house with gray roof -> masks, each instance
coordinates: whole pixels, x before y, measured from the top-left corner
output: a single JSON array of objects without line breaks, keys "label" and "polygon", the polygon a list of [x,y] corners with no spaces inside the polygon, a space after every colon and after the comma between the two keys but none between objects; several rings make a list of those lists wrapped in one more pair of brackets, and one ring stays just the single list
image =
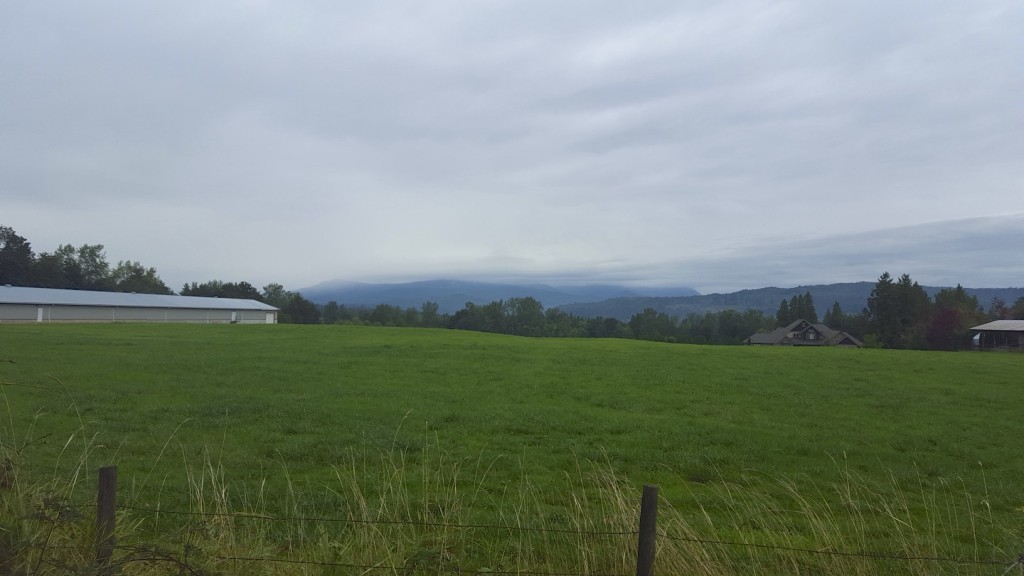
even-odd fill
[{"label": "house with gray roof", "polygon": [[0,286],[0,323],[139,322],[276,324],[279,311],[277,308],[255,300],[224,298],[145,294],[6,286]]},{"label": "house with gray roof", "polygon": [[829,346],[862,347],[863,343],[851,335],[842,331],[834,330],[823,324],[814,324],[804,320],[797,320],[785,327],[781,327],[769,332],[760,332],[749,337],[743,342],[754,345],[799,346]]}]

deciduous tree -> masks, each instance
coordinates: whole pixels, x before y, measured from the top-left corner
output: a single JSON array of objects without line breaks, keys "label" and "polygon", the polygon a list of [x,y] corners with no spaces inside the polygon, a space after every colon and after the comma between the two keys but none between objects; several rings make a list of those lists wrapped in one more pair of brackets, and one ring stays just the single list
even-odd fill
[{"label": "deciduous tree", "polygon": [[927,331],[927,339],[930,349],[947,350],[965,349],[970,347],[970,327],[983,323],[984,315],[976,297],[968,294],[962,286],[958,285],[953,289],[945,288],[935,295],[934,310]]},{"label": "deciduous tree", "polygon": [[514,297],[508,299],[505,303],[505,309],[508,319],[509,330],[511,334],[523,336],[542,336],[545,332],[545,317],[543,307],[539,301],[532,297],[526,297],[520,298]]},{"label": "deciduous tree", "polygon": [[442,319],[439,313],[439,304],[431,301],[426,301],[421,306],[420,316],[423,327],[432,328],[439,327],[442,323]]},{"label": "deciduous tree", "polygon": [[646,308],[641,312],[632,316],[629,322],[629,326],[637,339],[659,341],[675,341],[676,325],[672,318],[663,312],[659,312],[652,308]]},{"label": "deciduous tree", "polygon": [[314,303],[310,301],[297,292],[289,292],[288,300],[282,310],[286,317],[286,321],[290,323],[303,324],[315,324],[320,323],[320,312]]},{"label": "deciduous tree", "polygon": [[173,293],[158,276],[155,268],[147,268],[137,261],[119,261],[118,265],[111,272],[110,279],[115,290],[121,292],[130,292],[169,295]]},{"label": "deciduous tree", "polygon": [[186,296],[195,296],[229,298],[244,299],[262,301],[264,296],[250,283],[244,281],[236,282],[225,282],[218,280],[213,280],[197,284],[196,281],[185,285],[179,294]]}]

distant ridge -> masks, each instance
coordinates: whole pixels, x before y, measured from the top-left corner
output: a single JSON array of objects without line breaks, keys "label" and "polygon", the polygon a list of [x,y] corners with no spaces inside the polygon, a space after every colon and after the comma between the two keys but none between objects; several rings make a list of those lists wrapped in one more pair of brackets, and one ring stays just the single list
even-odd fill
[{"label": "distant ridge", "polygon": [[[775,314],[783,298],[787,300],[798,294],[811,293],[819,318],[831,307],[837,301],[845,314],[859,314],[866,306],[875,282],[856,282],[781,288],[773,287],[745,290],[724,294],[693,295],[680,297],[619,297],[592,303],[575,303],[558,306],[563,311],[582,317],[602,317],[615,318],[625,321],[647,308],[681,318],[694,314],[701,314],[731,309],[742,311],[750,309],[759,310],[767,314]],[[1000,298],[1009,305],[1024,295],[1024,288],[966,288],[967,292],[977,298],[980,305],[987,310],[994,298]],[[924,286],[925,291],[932,297],[943,288]]]},{"label": "distant ridge", "polygon": [[[799,286],[787,288],[771,287],[702,295],[692,288],[633,287],[599,284],[576,286],[556,286],[544,284],[516,284],[439,279],[404,283],[376,284],[333,280],[300,290],[303,296],[319,305],[332,301],[348,306],[369,307],[385,304],[406,308],[418,308],[426,301],[437,302],[441,313],[454,313],[470,302],[480,305],[516,297],[534,297],[546,308],[557,308],[577,316],[615,318],[625,321],[648,307],[681,319],[689,315],[726,310],[759,310],[767,314],[775,314],[782,300],[810,291],[820,317],[837,301],[846,314],[856,314],[864,310],[875,282],[862,282]],[[1009,304],[1024,296],[1024,288],[966,288],[968,293],[977,297],[980,305],[987,309],[995,297]],[[932,297],[943,288],[924,286],[925,291]]]},{"label": "distant ridge", "polygon": [[573,286],[555,286],[544,284],[514,284],[478,282],[444,279],[404,283],[380,284],[361,283],[338,280],[327,281],[298,291],[306,298],[315,303],[322,304],[332,301],[349,306],[374,307],[382,303],[407,308],[418,308],[426,301],[437,302],[441,313],[452,313],[464,308],[467,302],[483,305],[493,301],[517,297],[532,297],[540,301],[545,308],[553,308],[572,303],[601,301],[614,298],[656,296],[691,296],[697,294],[696,290],[687,287],[671,288],[656,287],[638,288],[600,284]]}]

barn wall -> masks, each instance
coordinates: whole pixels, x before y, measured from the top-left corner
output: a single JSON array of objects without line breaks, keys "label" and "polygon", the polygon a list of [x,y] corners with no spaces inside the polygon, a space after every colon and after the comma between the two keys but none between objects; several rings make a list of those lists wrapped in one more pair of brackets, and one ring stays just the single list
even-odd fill
[{"label": "barn wall", "polygon": [[151,308],[118,307],[112,309],[111,314],[113,321],[120,322],[163,322],[168,320],[165,309]]},{"label": "barn wall", "polygon": [[160,322],[183,323],[225,323],[230,322],[230,311],[220,310],[161,308],[117,307],[110,309],[113,322]]},{"label": "barn wall", "polygon": [[0,322],[36,323],[39,318],[39,309],[42,308],[41,321],[59,323],[83,322],[88,323],[133,322],[208,323],[228,323],[265,324],[268,311],[261,310],[192,309],[170,308],[120,307],[48,305],[40,307],[32,304],[0,304]]},{"label": "barn wall", "polygon": [[1020,350],[1024,351],[1024,335],[1018,332],[1002,331],[985,331],[981,333],[980,344],[982,349],[1001,349]]},{"label": "barn wall", "polygon": [[229,323],[231,320],[231,312],[226,310],[181,309],[167,309],[167,321],[172,322],[204,323]]},{"label": "barn wall", "polygon": [[239,323],[250,324],[266,324],[266,316],[269,312],[262,310],[245,310],[240,312],[239,310],[237,319]]},{"label": "barn wall", "polygon": [[35,322],[37,319],[37,306],[29,304],[0,304],[0,322]]}]

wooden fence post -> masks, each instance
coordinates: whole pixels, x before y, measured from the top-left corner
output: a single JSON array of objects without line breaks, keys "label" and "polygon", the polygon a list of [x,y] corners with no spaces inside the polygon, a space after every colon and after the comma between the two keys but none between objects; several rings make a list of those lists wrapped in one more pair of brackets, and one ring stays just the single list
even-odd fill
[{"label": "wooden fence post", "polygon": [[658,492],[658,485],[644,485],[642,496],[639,524],[639,534],[637,558],[637,576],[653,576],[654,570],[656,527]]},{"label": "wooden fence post", "polygon": [[107,564],[111,558],[116,544],[115,529],[117,466],[107,466],[99,469],[99,479],[97,497],[96,535],[97,562],[100,566]]}]

